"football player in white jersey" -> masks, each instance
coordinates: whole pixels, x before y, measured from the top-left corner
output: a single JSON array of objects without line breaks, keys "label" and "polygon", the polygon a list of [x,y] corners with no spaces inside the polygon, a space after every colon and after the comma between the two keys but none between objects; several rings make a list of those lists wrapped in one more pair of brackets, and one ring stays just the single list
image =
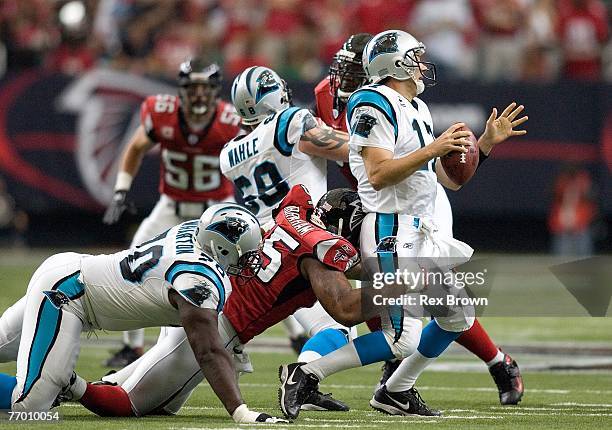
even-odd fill
[{"label": "football player in white jersey", "polygon": [[[464,124],[454,124],[436,139],[433,134],[432,119],[426,104],[416,96],[423,92],[427,84],[436,84],[435,65],[422,61],[424,46],[408,33],[396,29],[380,33],[372,38],[363,52],[363,66],[371,83],[354,92],[347,104],[347,122],[350,133],[350,168],[358,183],[358,190],[366,215],[362,227],[360,240],[362,261],[365,266],[374,262],[378,273],[394,273],[398,270],[414,271],[415,259],[424,257],[448,269],[450,258],[455,266],[469,260],[473,251],[468,245],[440,232],[432,221],[438,182],[455,191],[460,188],[447,177],[440,163],[440,157],[452,151],[467,152],[469,132],[459,130]],[[325,377],[342,370],[388,359],[408,357],[382,387],[377,390],[370,403],[375,409],[392,414],[440,415],[439,411],[430,410],[413,387],[418,375],[464,331],[470,328],[474,320],[472,308],[446,308],[449,314],[437,316],[421,333],[421,320],[412,316],[414,308],[398,306],[381,311],[382,330],[362,336],[336,351],[308,364],[293,363],[282,368],[281,391],[285,394],[280,406],[287,417],[297,418],[302,398]],[[513,129],[527,120],[526,116],[516,119],[524,107],[511,103],[498,118],[494,108],[477,146],[488,156],[493,147],[511,136],[524,135],[526,131]],[[446,259],[443,265],[437,262]]]},{"label": "football player in white jersey", "polygon": [[[57,254],[46,260],[33,275],[25,297],[16,306],[24,306],[15,379],[4,374],[0,380],[0,406],[17,411],[48,411],[64,387],[69,387],[74,399],[100,396],[96,386],[89,384],[73,373],[80,347],[81,331],[98,330],[122,330],[155,326],[183,326],[194,354],[208,382],[237,423],[276,422],[276,418],[249,410],[241,397],[231,357],[220,340],[217,328],[217,317],[232,289],[227,274],[252,276],[262,264],[258,249],[261,238],[261,228],[255,217],[243,208],[233,204],[218,204],[207,209],[199,220],[186,221],[135,248],[108,255],[92,255],[72,253]],[[17,334],[11,333],[4,338],[16,338]],[[125,408],[131,408],[126,397]],[[3,321],[2,328],[10,326]]]},{"label": "football player in white jersey", "polygon": [[220,156],[221,172],[235,183],[247,208],[256,215],[263,226],[272,220],[271,212],[294,185],[303,184],[310,192],[314,204],[327,190],[327,160],[348,161],[348,134],[331,129],[315,118],[309,110],[291,106],[290,91],[277,73],[267,67],[255,66],[247,69],[235,78],[231,91],[232,101],[245,126],[250,127],[250,133],[233,139],[223,149]]},{"label": "football player in white jersey", "polygon": [[[308,189],[314,205],[327,190],[327,160],[348,161],[348,133],[330,128],[313,116],[310,110],[291,106],[290,91],[285,82],[275,71],[266,67],[254,66],[245,70],[235,78],[231,88],[232,101],[245,126],[250,129],[250,133],[234,138],[221,150],[220,161],[221,172],[233,182],[239,191],[247,208],[253,212],[264,227],[269,226],[272,220],[272,211],[295,184],[303,184]],[[327,328],[347,330],[327,314],[318,302],[313,308],[298,311],[293,315],[310,336]],[[299,360],[306,359],[300,355]]]}]

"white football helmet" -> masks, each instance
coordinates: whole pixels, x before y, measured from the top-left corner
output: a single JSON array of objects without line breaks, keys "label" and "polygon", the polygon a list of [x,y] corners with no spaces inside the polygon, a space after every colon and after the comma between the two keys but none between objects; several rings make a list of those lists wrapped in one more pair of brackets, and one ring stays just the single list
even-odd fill
[{"label": "white football helmet", "polygon": [[275,72],[271,69],[261,66],[254,66],[246,69],[234,79],[231,91],[232,101],[238,113],[242,118],[242,123],[246,125],[256,125],[272,113],[290,107],[291,95],[284,80]]},{"label": "white football helmet", "polygon": [[203,213],[199,220],[196,240],[199,246],[208,254],[213,257],[226,272],[231,275],[246,277],[254,277],[261,266],[262,260],[259,248],[262,239],[260,226],[258,221],[250,211],[238,205],[229,203],[212,205]]},{"label": "white football helmet", "polygon": [[[417,94],[422,93],[426,86],[433,86],[436,82],[436,69],[434,63],[421,61],[419,57],[425,53],[425,46],[410,34],[400,30],[388,30],[375,35],[368,43],[363,52],[363,67],[371,83],[376,83],[385,78],[390,77],[399,80],[413,79],[417,87]],[[426,67],[421,69],[421,64]]]}]

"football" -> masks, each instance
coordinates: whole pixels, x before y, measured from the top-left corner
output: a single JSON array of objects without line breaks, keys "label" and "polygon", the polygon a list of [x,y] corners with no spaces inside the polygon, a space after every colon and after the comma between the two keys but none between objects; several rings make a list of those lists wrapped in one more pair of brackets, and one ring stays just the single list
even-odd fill
[{"label": "football", "polygon": [[466,153],[455,151],[450,152],[441,158],[441,163],[447,176],[455,183],[458,185],[463,185],[469,181],[474,174],[478,165],[479,159],[479,153],[477,144],[477,140],[473,132],[468,127],[462,127],[457,131],[464,131],[466,130],[470,132],[468,139],[472,144],[468,147],[469,151]]}]

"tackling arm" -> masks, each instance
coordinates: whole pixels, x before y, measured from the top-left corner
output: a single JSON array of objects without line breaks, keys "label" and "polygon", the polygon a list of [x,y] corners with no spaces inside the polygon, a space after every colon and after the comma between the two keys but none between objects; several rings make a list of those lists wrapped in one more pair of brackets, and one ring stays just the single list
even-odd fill
[{"label": "tackling arm", "polygon": [[221,401],[230,415],[244,402],[235,378],[235,372],[232,359],[219,338],[217,323],[217,310],[199,308],[188,302],[173,290],[170,290],[170,296],[178,308],[182,325],[184,328],[196,359],[205,377],[215,393]]},{"label": "tackling arm", "polygon": [[319,121],[319,125],[315,125],[303,133],[299,143],[299,149],[303,152],[312,156],[316,156],[334,161],[339,161],[348,162],[349,150],[348,144],[349,138],[347,133],[336,130]]},{"label": "tackling arm", "polygon": [[361,311],[361,294],[359,290],[352,288],[346,277],[342,272],[330,269],[314,258],[304,258],[301,263],[300,268],[303,275],[310,283],[315,294],[325,310],[339,323],[348,327],[353,326],[365,321]]}]

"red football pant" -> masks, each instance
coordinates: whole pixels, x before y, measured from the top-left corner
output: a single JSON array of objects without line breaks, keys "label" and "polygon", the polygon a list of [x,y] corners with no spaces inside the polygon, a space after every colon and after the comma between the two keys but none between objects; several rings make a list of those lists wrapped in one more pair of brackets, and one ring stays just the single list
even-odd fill
[{"label": "red football pant", "polygon": [[122,387],[113,385],[95,385],[88,383],[84,396],[79,400],[82,405],[95,414],[106,417],[111,416],[124,417],[135,416],[127,393]]}]

